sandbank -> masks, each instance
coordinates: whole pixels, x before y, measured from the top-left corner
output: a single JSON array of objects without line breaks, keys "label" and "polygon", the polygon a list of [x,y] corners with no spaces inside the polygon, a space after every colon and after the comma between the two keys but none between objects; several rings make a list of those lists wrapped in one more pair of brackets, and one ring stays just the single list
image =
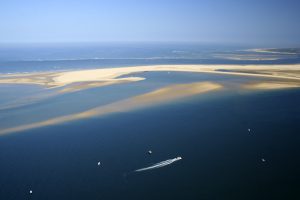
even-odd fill
[{"label": "sandbank", "polygon": [[270,82],[259,82],[249,83],[242,86],[242,88],[250,90],[268,90],[281,89],[298,88],[300,87],[300,83],[294,82],[274,82],[268,81]]},{"label": "sandbank", "polygon": [[59,124],[76,120],[84,119],[97,116],[100,116],[113,113],[130,111],[136,109],[163,103],[204,93],[217,90],[222,88],[222,85],[211,82],[194,82],[196,83],[182,84],[177,84],[168,86],[151,92],[136,96],[130,98],[105,105],[96,107],[92,109],[82,112],[70,115],[62,116],[46,120],[29,124],[22,125],[0,130],[0,135],[32,129],[46,126]]},{"label": "sandbank", "polygon": [[[16,74],[7,76],[3,75],[0,75],[0,83],[13,84],[38,84],[48,88],[54,88],[67,86],[72,88],[74,83],[81,83],[84,88],[88,88],[90,83],[90,87],[96,86],[92,82],[96,82],[100,85],[115,84],[125,82],[131,82],[144,80],[144,77],[128,77],[118,78],[122,76],[128,76],[131,74],[146,72],[163,71],[187,72],[210,73],[228,75],[249,76],[270,78],[277,79],[286,79],[300,81],[300,64],[295,64],[293,65],[164,65],[142,66],[129,67],[83,70],[58,72],[23,74]],[[68,89],[64,89],[64,91],[74,91],[70,88]],[[75,90],[79,90],[81,88],[77,86]],[[82,84],[83,83],[89,83],[89,84]]]}]

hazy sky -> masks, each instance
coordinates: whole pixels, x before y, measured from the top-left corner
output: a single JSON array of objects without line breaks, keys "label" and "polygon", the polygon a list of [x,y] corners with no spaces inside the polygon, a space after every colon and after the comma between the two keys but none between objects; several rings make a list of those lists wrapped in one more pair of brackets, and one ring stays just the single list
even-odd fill
[{"label": "hazy sky", "polygon": [[131,41],[174,41],[178,42],[191,41],[214,43],[255,44],[294,45],[300,45],[300,1],[296,0],[217,0],[67,0],[0,0],[0,42],[56,42]]}]

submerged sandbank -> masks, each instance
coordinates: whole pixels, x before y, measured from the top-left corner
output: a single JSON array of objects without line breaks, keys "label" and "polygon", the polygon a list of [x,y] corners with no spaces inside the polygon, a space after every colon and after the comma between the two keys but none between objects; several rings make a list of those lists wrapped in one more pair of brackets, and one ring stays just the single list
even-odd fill
[{"label": "submerged sandbank", "polygon": [[298,88],[300,87],[300,83],[294,82],[274,82],[268,81],[270,82],[255,82],[242,85],[242,88],[246,89],[255,90],[268,90],[281,89]]},{"label": "submerged sandbank", "polygon": [[216,83],[210,82],[195,82],[197,83],[171,85],[167,87],[161,88],[145,94],[140,95],[98,107],[82,112],[70,115],[62,116],[38,122],[27,124],[5,129],[0,130],[0,135],[32,129],[46,126],[59,124],[76,120],[84,119],[96,116],[100,116],[113,113],[120,112],[124,112],[136,109],[172,101],[179,99],[208,92],[217,90],[222,88],[222,85]]}]

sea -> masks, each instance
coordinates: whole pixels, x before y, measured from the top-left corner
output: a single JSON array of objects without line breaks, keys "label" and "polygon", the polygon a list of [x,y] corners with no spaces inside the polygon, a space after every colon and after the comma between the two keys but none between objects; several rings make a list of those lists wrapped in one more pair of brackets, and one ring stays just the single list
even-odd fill
[{"label": "sea", "polygon": [[[170,85],[206,81],[210,81],[223,84],[226,89],[128,111],[95,117],[3,135],[0,136],[0,200],[34,199],[39,200],[93,199],[97,200],[184,199],[230,200],[277,199],[300,199],[300,89],[246,91],[236,86],[241,83],[246,83],[259,79],[253,77],[180,72],[144,72],[137,75],[146,78],[144,81],[94,88],[53,96],[47,94],[53,92],[40,86],[5,84],[0,85],[0,129],[22,125],[80,112],[158,89]],[[199,44],[149,43],[79,44],[1,44],[0,49],[0,76],[21,73],[60,71],[163,64],[267,64],[300,64],[299,49],[273,49],[268,52],[251,50],[262,47]],[[140,172],[134,171],[178,156],[183,159],[162,167]]]}]

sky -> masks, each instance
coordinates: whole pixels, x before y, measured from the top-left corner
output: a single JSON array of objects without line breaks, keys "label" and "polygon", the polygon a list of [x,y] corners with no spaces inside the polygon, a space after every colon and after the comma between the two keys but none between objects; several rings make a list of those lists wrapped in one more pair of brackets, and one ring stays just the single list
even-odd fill
[{"label": "sky", "polygon": [[40,42],[44,43],[67,42],[193,42],[235,44],[249,44],[295,46],[300,44],[300,1],[296,0],[179,0],[18,0],[0,0],[0,43],[31,43]]}]

